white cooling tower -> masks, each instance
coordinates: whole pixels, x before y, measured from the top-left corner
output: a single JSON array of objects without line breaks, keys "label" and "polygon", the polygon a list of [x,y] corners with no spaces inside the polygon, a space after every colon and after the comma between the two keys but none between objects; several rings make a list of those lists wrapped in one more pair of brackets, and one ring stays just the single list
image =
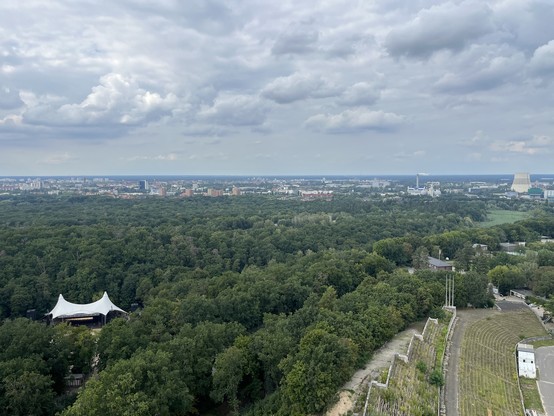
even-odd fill
[{"label": "white cooling tower", "polygon": [[531,186],[530,177],[529,173],[523,173],[519,172],[521,173],[516,173],[514,176],[514,180],[512,185],[511,190],[520,193],[527,193],[529,189]]}]

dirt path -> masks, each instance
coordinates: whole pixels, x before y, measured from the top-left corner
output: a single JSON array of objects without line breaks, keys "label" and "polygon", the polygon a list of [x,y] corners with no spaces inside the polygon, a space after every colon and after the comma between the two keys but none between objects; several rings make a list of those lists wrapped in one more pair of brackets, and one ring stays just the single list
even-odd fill
[{"label": "dirt path", "polygon": [[390,366],[396,353],[405,353],[412,337],[416,333],[422,333],[424,322],[412,325],[407,329],[399,333],[390,341],[377,351],[372,358],[363,369],[358,370],[348,382],[344,385],[339,393],[339,401],[329,410],[325,414],[325,416],[339,416],[344,415],[351,410],[363,385],[364,381],[375,378],[379,375],[380,371]]}]

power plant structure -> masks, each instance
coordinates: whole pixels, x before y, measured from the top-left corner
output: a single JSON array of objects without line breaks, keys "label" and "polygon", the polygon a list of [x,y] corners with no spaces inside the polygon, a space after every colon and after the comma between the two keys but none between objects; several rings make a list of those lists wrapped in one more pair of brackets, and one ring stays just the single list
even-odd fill
[{"label": "power plant structure", "polygon": [[512,191],[520,193],[527,193],[531,185],[530,177],[529,173],[520,172],[514,174],[514,180],[512,185],[511,188]]}]

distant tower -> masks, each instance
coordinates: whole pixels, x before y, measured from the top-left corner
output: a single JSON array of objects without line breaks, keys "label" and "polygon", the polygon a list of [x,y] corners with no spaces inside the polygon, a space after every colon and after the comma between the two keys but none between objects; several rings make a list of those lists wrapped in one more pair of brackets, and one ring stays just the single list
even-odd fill
[{"label": "distant tower", "polygon": [[455,285],[454,276],[452,275],[448,275],[446,276],[445,287],[445,307],[448,308],[453,308],[454,306],[454,283]]},{"label": "distant tower", "polygon": [[520,193],[527,193],[529,189],[531,186],[530,177],[529,173],[523,173],[519,172],[521,173],[516,173],[514,176],[514,180],[512,185],[511,190]]},{"label": "distant tower", "polygon": [[420,173],[416,174],[416,189],[420,188],[419,187],[419,174]]},{"label": "distant tower", "polygon": [[149,186],[148,181],[144,180],[140,180],[142,181],[139,181],[139,188],[141,191],[145,191],[149,190]]}]

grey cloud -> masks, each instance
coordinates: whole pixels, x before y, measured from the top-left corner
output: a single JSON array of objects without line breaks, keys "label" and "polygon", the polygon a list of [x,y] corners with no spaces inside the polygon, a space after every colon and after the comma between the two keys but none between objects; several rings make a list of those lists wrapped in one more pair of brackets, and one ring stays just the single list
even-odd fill
[{"label": "grey cloud", "polygon": [[306,25],[299,26],[290,28],[279,36],[272,47],[272,52],[274,55],[299,54],[304,54],[314,52],[317,48],[317,42],[320,34]]},{"label": "grey cloud", "polygon": [[[391,169],[392,155],[403,149],[407,154],[418,149],[428,149],[429,170],[512,170],[518,159],[540,161],[542,171],[550,168],[548,157],[540,158],[554,143],[524,135],[530,132],[554,138],[552,110],[554,104],[552,51],[554,11],[551,0],[378,0],[345,5],[341,0],[312,3],[214,0],[137,0],[75,2],[67,0],[0,1],[0,113],[0,168],[8,173],[8,149],[20,147],[32,162],[42,154],[79,156],[93,170],[113,169],[106,159],[119,161],[118,171],[136,171],[139,167],[156,171],[162,162],[155,155],[169,155],[190,140],[196,144],[223,138],[204,151],[211,154],[237,152],[228,166],[262,173],[269,165],[252,163],[239,151],[262,137],[255,154],[284,154],[274,170],[286,173],[302,160],[305,172],[347,169],[366,172],[369,164],[356,164],[360,154],[372,152],[371,169]],[[483,155],[480,163],[448,158],[456,151]],[[330,147],[317,162],[309,156],[319,139]],[[350,148],[327,134],[351,134],[357,145]],[[192,170],[228,169],[210,161],[190,165]],[[510,159],[510,164],[489,166],[492,153]],[[393,169],[417,171],[411,156]],[[130,154],[154,156],[131,166],[127,159]],[[462,145],[461,138],[471,138],[479,128],[485,135]],[[386,131],[387,137],[377,146],[365,137],[378,137]],[[18,169],[24,174],[37,168],[31,163]],[[294,145],[297,162],[284,155]],[[100,143],[110,142],[108,158]],[[402,126],[409,121],[409,136]],[[338,155],[346,162],[337,165]]]},{"label": "grey cloud", "polygon": [[494,5],[494,20],[496,25],[499,29],[501,38],[503,42],[509,43],[528,53],[532,53],[536,48],[554,38],[554,9],[551,0],[527,0],[525,1],[505,1]]},{"label": "grey cloud", "polygon": [[360,132],[369,130],[384,131],[390,130],[404,123],[404,117],[394,113],[379,111],[371,111],[361,108],[357,108],[352,110],[346,110],[338,114],[318,114],[306,119],[305,126],[316,131],[318,131],[335,134],[340,134]]},{"label": "grey cloud", "polygon": [[365,82],[360,82],[353,85],[344,91],[339,100],[340,104],[352,106],[372,105],[380,98],[380,93],[375,86]]},{"label": "grey cloud", "polygon": [[184,136],[203,137],[218,137],[227,136],[233,133],[232,131],[226,128],[218,126],[206,125],[198,125],[192,124],[183,129],[182,133]]},{"label": "grey cloud", "polygon": [[193,28],[200,32],[215,35],[222,35],[227,34],[236,28],[236,22],[240,16],[235,15],[232,9],[223,2],[215,0],[189,0],[185,1],[165,0],[159,0],[155,2],[147,0],[122,0],[124,1],[115,2],[111,5],[102,4],[98,9],[111,9],[112,13],[119,13],[132,14],[136,17],[150,19],[154,16],[162,17],[170,21],[177,22],[182,25]]},{"label": "grey cloud", "polygon": [[492,12],[488,6],[480,1],[466,1],[459,4],[449,2],[421,10],[414,19],[404,25],[391,30],[385,40],[385,47],[393,56],[428,57],[437,51],[444,50],[459,51],[471,42],[488,33],[493,29],[492,20]]},{"label": "grey cloud", "polygon": [[9,110],[17,108],[24,105],[19,96],[19,92],[13,89],[6,87],[0,87],[0,110],[5,109]]},{"label": "grey cloud", "polygon": [[458,72],[448,72],[441,77],[434,85],[436,91],[444,93],[463,94],[478,91],[483,91],[495,88],[513,80],[517,80],[521,75],[525,67],[525,58],[522,53],[515,53],[505,56],[494,54],[487,55],[482,53],[482,47],[475,53],[468,53],[467,59],[460,61],[458,67]]},{"label": "grey cloud", "polygon": [[296,101],[311,98],[323,98],[337,95],[339,91],[338,87],[317,75],[296,73],[290,76],[277,78],[267,85],[261,92],[262,96],[280,104],[290,103]]},{"label": "grey cloud", "polygon": [[198,120],[205,122],[210,122],[221,125],[228,126],[256,126],[264,123],[268,109],[267,107],[258,97],[245,95],[220,94],[215,100],[212,106],[204,106],[198,114]]},{"label": "grey cloud", "polygon": [[368,43],[374,43],[374,38],[370,36],[362,36],[358,34],[352,34],[347,31],[347,35],[341,37],[340,34],[335,38],[330,39],[327,46],[322,47],[321,50],[328,56],[332,58],[339,58],[346,59],[353,55],[363,46]]}]

